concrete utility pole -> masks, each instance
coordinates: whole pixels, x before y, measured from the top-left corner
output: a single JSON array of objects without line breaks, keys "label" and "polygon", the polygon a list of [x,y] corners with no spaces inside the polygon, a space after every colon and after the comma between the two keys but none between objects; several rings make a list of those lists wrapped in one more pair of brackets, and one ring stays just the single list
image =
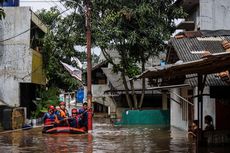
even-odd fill
[{"label": "concrete utility pole", "polygon": [[87,43],[86,41],[87,49],[87,101],[89,109],[88,112],[88,131],[90,132],[92,129],[92,93],[91,88],[92,90],[91,79],[91,72],[92,68],[91,57],[91,1],[89,0],[85,0],[86,10],[85,16],[86,18],[86,37]]}]

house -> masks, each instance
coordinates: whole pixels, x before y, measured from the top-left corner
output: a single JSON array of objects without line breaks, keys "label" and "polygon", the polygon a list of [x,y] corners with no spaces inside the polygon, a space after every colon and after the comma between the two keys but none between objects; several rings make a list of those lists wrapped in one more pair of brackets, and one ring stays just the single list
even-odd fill
[{"label": "house", "polygon": [[[193,103],[185,99],[188,97],[183,97],[178,94],[174,93],[170,90],[169,91],[171,95],[176,95],[178,97],[183,101],[176,100],[171,96],[171,100],[173,100],[177,103],[177,107],[173,106],[171,108],[172,114],[178,114],[177,121],[181,122],[181,114],[188,114],[188,112],[183,110],[184,106],[186,108],[185,102],[193,106],[197,111],[198,122],[203,123],[204,110],[209,110],[209,107],[204,107],[205,98],[204,89],[206,82],[207,75],[216,73],[229,71],[230,63],[230,52],[222,52],[220,53],[206,54],[200,59],[181,63],[177,64],[168,64],[168,65],[151,68],[140,75],[136,78],[161,78],[164,80],[162,83],[166,81],[177,79],[180,76],[185,76],[189,78],[189,74],[195,74],[198,79],[198,82],[197,96],[192,96],[199,98]],[[229,145],[230,141],[229,135],[230,133],[228,123],[226,126],[225,124],[229,115],[229,105],[230,97],[228,94],[227,88],[229,91],[229,86],[223,90],[223,87],[215,87],[213,93],[210,93],[210,97],[217,99],[216,103],[217,105],[226,107],[228,108],[219,107],[216,114],[222,114],[226,113],[226,118],[219,118],[215,121],[220,121],[222,126],[218,126],[215,131],[210,131],[206,130],[198,133],[197,140],[198,143],[196,143],[198,149],[200,145],[204,145],[204,144],[213,146],[214,145],[222,146],[225,145]],[[179,91],[186,91],[186,89],[182,89]],[[183,125],[178,123],[177,127]],[[202,124],[199,124],[199,125],[202,130]],[[169,87],[162,87],[166,89]],[[182,94],[187,92],[181,92]],[[176,86],[179,87],[179,85]]]},{"label": "house", "polygon": [[[200,120],[200,127],[204,129],[205,125],[204,122],[204,116],[211,115],[213,119],[215,129],[220,130],[230,129],[230,125],[225,122],[230,114],[230,97],[227,91],[230,89],[230,80],[228,71],[229,69],[229,62],[226,61],[224,55],[222,55],[221,60],[213,57],[212,54],[221,54],[229,52],[223,43],[225,41],[229,42],[230,31],[206,31],[184,32],[169,41],[169,48],[166,59],[167,65],[160,67],[154,67],[150,68],[140,76],[142,77],[146,77],[151,80],[160,80],[159,84],[162,86],[173,86],[176,88],[167,89],[170,94],[170,125],[186,130],[188,130],[193,120]],[[180,86],[180,89],[174,85],[186,84],[190,86]],[[216,59],[216,63],[213,59]],[[199,64],[200,61],[203,64]],[[208,60],[204,59],[208,58]]]},{"label": "house", "polygon": [[[208,31],[207,30],[203,31],[185,32],[184,31],[183,38],[178,39],[173,37],[169,42],[169,50],[167,56],[167,64],[173,64],[177,61],[186,62],[198,60],[202,57],[204,51],[209,51],[211,54],[216,53],[227,52],[222,45],[223,40],[229,40],[230,36],[230,31],[226,31],[221,30],[217,31]],[[214,125],[216,129],[230,128],[230,125],[223,122],[229,114],[228,113],[230,110],[229,104],[225,102],[224,98],[228,99],[228,95],[225,90],[229,89],[229,78],[222,78],[217,74],[211,74],[207,75],[203,95],[203,117],[206,115],[211,115],[214,120]],[[183,129],[187,130],[189,126],[193,119],[198,119],[197,115],[198,113],[196,108],[197,104],[197,81],[196,76],[191,74],[185,76],[181,81],[189,84],[191,88],[175,89],[171,89],[183,97],[185,97],[195,105],[195,107],[192,107],[189,105],[185,107],[179,107],[174,103],[171,107],[171,125],[178,126]],[[205,126],[203,122],[203,127]],[[179,110],[181,111],[174,111]]]},{"label": "house", "polygon": [[[92,90],[93,104],[94,110],[98,111],[99,107],[107,111],[111,118],[115,117],[120,119],[127,113],[126,111],[130,109],[126,101],[125,94],[125,89],[121,77],[120,73],[114,73],[112,69],[112,65],[108,63],[102,55],[99,64],[95,65],[92,69]],[[169,101],[167,97],[167,94],[163,94],[156,90],[150,90],[145,92],[145,96],[142,108],[142,110],[149,110],[147,111],[155,110],[159,114],[164,114],[164,117],[168,119],[169,122],[169,104],[168,106]],[[134,86],[137,97],[139,100],[141,93],[142,85],[140,80],[136,80],[138,81],[134,81]],[[118,53],[114,50],[110,50],[108,51],[114,62],[119,62],[119,57]],[[156,60],[150,59],[147,65],[160,65],[160,59]],[[128,88],[131,89],[131,88],[128,82]],[[127,81],[130,78],[126,77]],[[149,86],[146,82],[147,88]],[[131,90],[129,92],[131,95]],[[151,62],[154,61],[155,63]],[[144,112],[146,111],[141,111]]]},{"label": "house", "polygon": [[[188,15],[182,22],[177,25],[177,29],[181,29],[185,31],[182,35],[178,34],[176,38],[172,38],[170,42],[170,46],[174,49],[169,49],[168,56],[167,54],[168,63],[174,63],[177,61],[182,60],[183,62],[192,61],[197,59],[201,57],[198,51],[203,51],[207,50],[212,53],[221,52],[225,52],[221,43],[224,39],[229,40],[229,35],[230,25],[229,26],[230,19],[226,16],[230,15],[229,9],[230,5],[229,0],[214,0],[210,1],[204,0],[176,0],[175,4],[182,6],[185,11]],[[214,119],[214,123],[217,129],[221,127],[221,119],[222,115],[218,114],[215,114],[218,109],[223,106],[216,105],[215,99],[210,98],[210,96],[206,96],[205,101],[211,101],[208,103],[204,102],[205,108],[208,108],[208,110],[204,110],[204,114],[211,114]],[[216,86],[228,86],[228,84],[224,81],[214,75],[207,75],[207,82],[206,87],[203,92],[207,95],[214,92],[212,91],[218,88]],[[173,125],[180,125],[179,127],[187,130],[190,123],[192,119],[197,119],[196,113],[198,114],[197,110],[192,108],[189,104],[188,115],[188,123],[186,120],[179,123],[171,121]],[[186,96],[192,101],[197,98],[192,99],[193,95],[197,95],[196,90],[190,88],[186,95],[186,92],[181,92]],[[197,82],[191,74],[190,77],[191,79],[185,80],[193,87],[197,86]],[[187,113],[183,111],[182,114],[185,113],[185,117]],[[183,39],[175,39],[180,37]],[[192,51],[195,54],[191,54]],[[228,125],[225,126],[228,127]]]},{"label": "house", "polygon": [[42,39],[47,31],[47,28],[36,15],[35,13],[31,11],[29,7],[4,7],[4,9],[6,16],[4,20],[0,21],[0,85],[0,96],[1,104],[11,108],[14,107],[25,107],[27,110],[27,117],[30,117],[30,112],[36,109],[35,104],[31,101],[36,99],[36,90],[41,86],[46,85],[46,80],[45,76],[43,72],[42,51]]},{"label": "house", "polygon": [[92,97],[94,112],[103,113],[107,114],[109,116],[115,112],[115,106],[111,97],[107,95],[104,94],[104,91],[109,89],[107,85],[107,78],[105,74],[103,73],[102,68],[107,67],[108,67],[108,61],[104,60],[94,66],[93,65],[92,72]]}]

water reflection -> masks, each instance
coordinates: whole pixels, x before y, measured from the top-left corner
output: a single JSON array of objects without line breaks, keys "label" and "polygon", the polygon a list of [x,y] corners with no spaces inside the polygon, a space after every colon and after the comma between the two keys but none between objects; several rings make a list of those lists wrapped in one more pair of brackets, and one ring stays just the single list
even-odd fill
[{"label": "water reflection", "polygon": [[[188,140],[185,132],[178,129],[172,128],[167,128],[148,126],[125,126],[115,127],[108,123],[101,120],[96,120],[94,123],[94,131],[90,134],[82,134],[78,135],[74,134],[66,134],[62,135],[54,134],[41,134],[41,128],[37,128],[25,131],[21,131],[15,132],[10,133],[0,134],[0,152],[3,153],[39,153],[43,152],[50,153],[66,153],[70,152],[73,153],[77,152],[90,153],[94,152],[97,153],[109,153],[113,152],[120,153],[137,153],[141,152],[158,153],[166,153],[170,152],[174,153],[185,152],[191,153],[195,152],[195,146],[193,142]],[[211,151],[206,149],[204,152]]]}]

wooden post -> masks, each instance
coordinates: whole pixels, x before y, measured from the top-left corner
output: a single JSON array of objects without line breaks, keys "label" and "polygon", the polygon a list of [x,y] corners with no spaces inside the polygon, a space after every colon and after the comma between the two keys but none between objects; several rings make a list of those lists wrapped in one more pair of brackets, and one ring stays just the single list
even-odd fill
[{"label": "wooden post", "polygon": [[91,131],[92,129],[92,93],[91,88],[92,90],[91,79],[91,72],[92,68],[91,57],[91,4],[90,0],[86,0],[85,2],[86,6],[86,15],[85,13],[86,21],[86,35],[87,43],[86,41],[87,49],[87,101],[89,110],[88,111],[88,131]]}]

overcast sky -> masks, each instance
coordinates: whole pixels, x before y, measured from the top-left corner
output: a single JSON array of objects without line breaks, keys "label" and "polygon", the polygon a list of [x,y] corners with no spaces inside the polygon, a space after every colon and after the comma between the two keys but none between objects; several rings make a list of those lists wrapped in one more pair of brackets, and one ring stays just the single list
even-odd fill
[{"label": "overcast sky", "polygon": [[57,1],[59,0],[20,0],[20,6],[30,6],[34,12],[35,11],[41,9],[48,9],[53,6],[57,6],[60,10],[61,9],[65,10],[64,6],[59,2]]},{"label": "overcast sky", "polygon": [[[37,10],[44,9],[49,9],[50,7],[57,6],[57,8],[58,8],[60,12],[62,12],[67,9],[63,6],[63,4],[59,2],[61,0],[20,0],[20,6],[30,6],[33,11],[36,12]],[[99,55],[100,53],[100,49],[96,48],[92,48],[92,50],[95,54]],[[176,25],[177,24],[182,21],[181,20],[177,20],[179,21],[176,21]],[[172,35],[174,35],[179,32],[177,31]],[[81,50],[84,50],[82,47]]]},{"label": "overcast sky", "polygon": [[[20,2],[20,6],[30,6],[33,11],[36,12],[38,10],[44,9],[48,9],[54,6],[58,6],[57,7],[59,10],[61,12],[67,9],[62,5],[63,4],[57,1],[59,0],[21,0]],[[100,53],[100,49],[96,47],[91,49],[93,53],[99,55]],[[85,47],[77,47],[78,50],[82,51],[86,50]]]}]

